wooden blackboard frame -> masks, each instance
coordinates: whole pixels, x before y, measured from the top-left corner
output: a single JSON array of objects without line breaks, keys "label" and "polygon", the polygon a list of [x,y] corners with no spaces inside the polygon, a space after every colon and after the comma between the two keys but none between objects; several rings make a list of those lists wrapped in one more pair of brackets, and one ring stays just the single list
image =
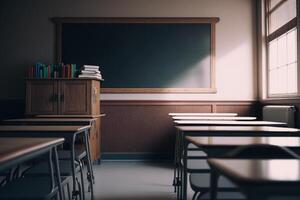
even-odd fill
[{"label": "wooden blackboard frame", "polygon": [[55,24],[56,28],[56,59],[59,64],[62,60],[62,27],[64,23],[173,23],[178,24],[182,23],[205,24],[210,24],[211,31],[210,58],[210,88],[101,88],[101,92],[106,93],[216,93],[215,74],[215,69],[216,33],[216,24],[220,19],[216,17],[204,18],[110,18],[88,17],[59,17],[57,18],[52,18],[52,20]]}]

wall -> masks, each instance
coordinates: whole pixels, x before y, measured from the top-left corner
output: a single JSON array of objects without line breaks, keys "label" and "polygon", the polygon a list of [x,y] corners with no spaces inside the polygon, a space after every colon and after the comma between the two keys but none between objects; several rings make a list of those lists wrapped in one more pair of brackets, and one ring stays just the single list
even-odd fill
[{"label": "wall", "polygon": [[[103,120],[103,140],[106,152],[168,152],[172,150],[173,126],[167,115],[168,112],[180,111],[231,112],[237,111],[243,115],[257,115],[254,105],[257,97],[256,34],[256,3],[252,0],[153,0],[48,0],[28,0],[24,1],[12,0],[0,0],[0,7],[0,65],[1,69],[0,78],[0,100],[13,107],[11,103],[16,102],[20,105],[19,99],[24,99],[24,75],[27,67],[38,61],[49,63],[55,62],[55,34],[54,25],[49,19],[53,17],[219,17],[220,21],[216,27],[216,79],[217,93],[213,94],[102,94],[102,111],[107,113],[107,118]],[[223,109],[213,109],[216,104],[225,105]],[[124,130],[119,124],[128,124]],[[241,111],[239,106],[246,104]],[[119,100],[119,105],[116,105],[115,100]],[[159,120],[159,125],[153,125]],[[126,141],[131,141],[125,147]],[[203,107],[199,104],[209,105]],[[14,98],[18,101],[10,101]]]},{"label": "wall", "polygon": [[158,94],[112,94],[102,95],[102,99],[118,100],[122,99],[133,100],[139,99],[172,100],[256,100],[256,46],[255,1],[249,0],[170,0],[90,0],[86,1],[76,0],[28,0],[24,1],[12,0],[1,0],[0,5],[0,42],[1,46],[0,59],[1,72],[0,77],[0,88],[1,90],[0,99],[15,99],[24,98],[24,77],[25,69],[37,61],[43,61],[47,63],[55,62],[55,38],[54,25],[49,19],[52,17],[73,17],[77,16],[86,17],[220,17],[220,21],[217,25],[216,32],[216,73],[217,94],[168,94],[164,95]]}]

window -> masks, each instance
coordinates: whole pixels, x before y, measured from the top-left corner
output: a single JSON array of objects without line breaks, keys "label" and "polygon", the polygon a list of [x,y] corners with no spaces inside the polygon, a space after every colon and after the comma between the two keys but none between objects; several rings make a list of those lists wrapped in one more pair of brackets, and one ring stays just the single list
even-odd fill
[{"label": "window", "polygon": [[299,76],[298,78],[297,45],[297,37],[298,33],[297,26],[297,16],[297,0],[266,0],[266,25],[267,35],[266,39],[267,55],[267,63],[268,97],[281,97],[298,96],[299,92],[298,83]]}]

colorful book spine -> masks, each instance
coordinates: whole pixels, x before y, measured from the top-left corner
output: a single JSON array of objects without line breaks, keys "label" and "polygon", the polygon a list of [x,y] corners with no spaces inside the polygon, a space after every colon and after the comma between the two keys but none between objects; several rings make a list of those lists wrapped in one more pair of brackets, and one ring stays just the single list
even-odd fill
[{"label": "colorful book spine", "polygon": [[40,62],[38,62],[33,66],[29,67],[26,72],[26,76],[29,78],[41,78],[45,79],[58,78],[76,78],[77,72],[76,64],[62,64],[64,63],[56,64],[47,64],[47,65]]}]

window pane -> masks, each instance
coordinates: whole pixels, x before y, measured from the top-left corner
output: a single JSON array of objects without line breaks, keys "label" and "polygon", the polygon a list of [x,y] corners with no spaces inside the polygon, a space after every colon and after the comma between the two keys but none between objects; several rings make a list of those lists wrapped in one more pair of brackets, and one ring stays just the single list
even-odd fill
[{"label": "window pane", "polygon": [[287,93],[287,68],[286,66],[284,67],[280,67],[278,70],[278,91],[276,92],[283,94],[283,93]]},{"label": "window pane", "polygon": [[294,29],[289,32],[288,31],[287,38],[287,62],[288,64],[293,63],[297,61],[297,30],[296,28]]},{"label": "window pane", "polygon": [[277,82],[278,76],[278,72],[277,74],[278,70],[276,69],[272,69],[274,70],[270,70],[269,73],[269,90],[270,94],[276,94],[278,89],[278,85],[277,87],[278,81]]},{"label": "window pane", "polygon": [[268,48],[269,54],[269,69],[272,69],[276,67],[277,65],[277,57],[278,59],[277,52],[277,40],[274,40],[270,42],[269,45],[269,50]]},{"label": "window pane", "polygon": [[280,2],[284,0],[271,0],[269,1],[270,3],[270,9],[271,9],[275,6]]},{"label": "window pane", "polygon": [[288,66],[288,78],[287,76],[288,80],[287,93],[297,93],[297,63],[293,63]]},{"label": "window pane", "polygon": [[296,5],[298,0],[268,0],[269,4],[268,10],[270,11],[267,19],[269,26],[269,34],[279,29],[280,30],[280,35],[272,35],[271,41],[267,43],[268,51],[268,64],[267,69],[268,79],[268,94],[272,96],[278,96],[282,97],[285,96],[298,94],[298,53],[298,48],[297,44],[298,40],[297,26],[289,30],[287,27],[281,30],[280,28],[286,24],[297,16],[296,13]]},{"label": "window pane", "polygon": [[269,18],[269,33],[271,33],[273,32],[291,20],[296,17],[296,0],[288,0],[285,2],[280,6],[272,12]]},{"label": "window pane", "polygon": [[287,64],[287,43],[286,36],[287,38],[286,34],[282,35],[278,40],[278,66],[282,66]]}]

